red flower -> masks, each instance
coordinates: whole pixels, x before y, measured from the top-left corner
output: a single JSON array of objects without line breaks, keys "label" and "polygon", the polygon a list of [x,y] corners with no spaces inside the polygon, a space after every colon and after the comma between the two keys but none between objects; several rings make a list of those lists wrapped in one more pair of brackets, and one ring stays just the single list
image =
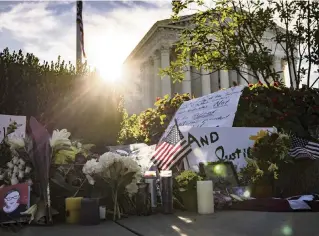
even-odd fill
[{"label": "red flower", "polygon": [[253,84],[249,84],[248,87],[253,87]]},{"label": "red flower", "polygon": [[280,84],[276,81],[275,83],[274,81],[274,87],[278,87],[279,85]]},{"label": "red flower", "polygon": [[262,85],[264,84],[260,81],[258,81],[259,86],[260,85]]},{"label": "red flower", "polygon": [[158,101],[162,98],[158,97],[157,96],[156,101]]}]

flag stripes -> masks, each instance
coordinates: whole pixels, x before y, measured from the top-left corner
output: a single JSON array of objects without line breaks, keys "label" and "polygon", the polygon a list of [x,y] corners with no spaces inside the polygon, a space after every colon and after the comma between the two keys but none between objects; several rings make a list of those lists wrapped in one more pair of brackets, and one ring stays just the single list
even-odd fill
[{"label": "flag stripes", "polygon": [[79,27],[80,31],[80,41],[82,52],[84,57],[86,57],[85,51],[84,48],[84,35],[83,22],[82,15],[83,5],[83,1],[77,1],[77,23]]},{"label": "flag stripes", "polygon": [[294,136],[292,138],[292,146],[290,150],[289,151],[289,155],[296,158],[301,158],[318,159],[319,157],[319,143],[309,141],[305,139]]},{"label": "flag stripes", "polygon": [[161,140],[157,146],[155,151],[151,159],[158,168],[162,170],[166,170],[170,169],[180,160],[189,154],[192,150],[187,140],[184,139],[184,137],[178,128],[177,124],[175,124],[170,131],[166,137]]}]

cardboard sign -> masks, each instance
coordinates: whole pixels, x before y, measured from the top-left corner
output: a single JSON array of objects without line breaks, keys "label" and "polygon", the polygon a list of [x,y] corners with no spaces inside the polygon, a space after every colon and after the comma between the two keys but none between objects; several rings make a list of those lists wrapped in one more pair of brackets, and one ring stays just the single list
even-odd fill
[{"label": "cardboard sign", "polygon": [[273,128],[260,128],[224,127],[220,128],[216,127],[206,128],[180,127],[181,131],[192,147],[192,152],[188,155],[187,160],[189,164],[189,168],[197,171],[200,162],[206,163],[208,162],[227,161],[231,161],[234,165],[237,171],[246,166],[247,163],[245,159],[249,155],[249,151],[255,142],[249,139],[251,135],[256,135],[259,130],[266,130],[273,131]]},{"label": "cardboard sign", "polygon": [[18,221],[23,221],[26,217],[27,216],[21,215],[21,213],[26,211],[29,207],[30,203],[30,188],[28,184],[26,183],[21,183],[23,184],[19,184],[0,188],[0,223],[6,223]]},{"label": "cardboard sign", "polygon": [[175,123],[176,118],[178,126],[205,127],[232,127],[236,112],[237,112],[238,102],[244,88],[244,86],[236,86],[225,90],[221,90],[208,95],[203,96],[183,103],[177,111],[174,117],[166,130],[164,135],[166,135]]}]

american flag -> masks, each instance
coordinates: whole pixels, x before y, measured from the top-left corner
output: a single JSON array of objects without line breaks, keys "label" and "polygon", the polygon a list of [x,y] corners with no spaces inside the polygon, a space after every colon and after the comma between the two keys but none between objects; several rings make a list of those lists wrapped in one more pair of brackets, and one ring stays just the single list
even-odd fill
[{"label": "american flag", "polygon": [[289,155],[296,158],[304,158],[315,159],[319,158],[319,143],[309,141],[305,139],[294,136],[292,136],[292,145],[290,150],[289,151]]},{"label": "american flag", "polygon": [[175,120],[175,124],[164,138],[162,138],[157,146],[153,155],[151,159],[158,168],[162,170],[168,170],[172,168],[178,161],[185,157],[192,151],[191,146],[188,142],[184,137],[178,128],[177,122]]},{"label": "american flag", "polygon": [[80,32],[80,41],[82,52],[84,57],[86,57],[85,51],[84,48],[84,36],[83,21],[82,16],[83,2],[81,1],[77,1],[77,23],[79,24]]}]

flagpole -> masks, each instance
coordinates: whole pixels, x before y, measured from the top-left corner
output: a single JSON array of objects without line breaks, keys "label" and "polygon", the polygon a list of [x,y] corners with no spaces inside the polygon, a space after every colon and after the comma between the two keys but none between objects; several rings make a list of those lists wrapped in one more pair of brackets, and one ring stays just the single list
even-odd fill
[{"label": "flagpole", "polygon": [[76,66],[78,66],[80,62],[81,64],[82,62],[82,56],[81,39],[81,35],[80,24],[81,24],[79,20],[78,21],[78,16],[79,12],[78,5],[80,1],[78,1],[76,2],[77,6],[76,23]]}]

